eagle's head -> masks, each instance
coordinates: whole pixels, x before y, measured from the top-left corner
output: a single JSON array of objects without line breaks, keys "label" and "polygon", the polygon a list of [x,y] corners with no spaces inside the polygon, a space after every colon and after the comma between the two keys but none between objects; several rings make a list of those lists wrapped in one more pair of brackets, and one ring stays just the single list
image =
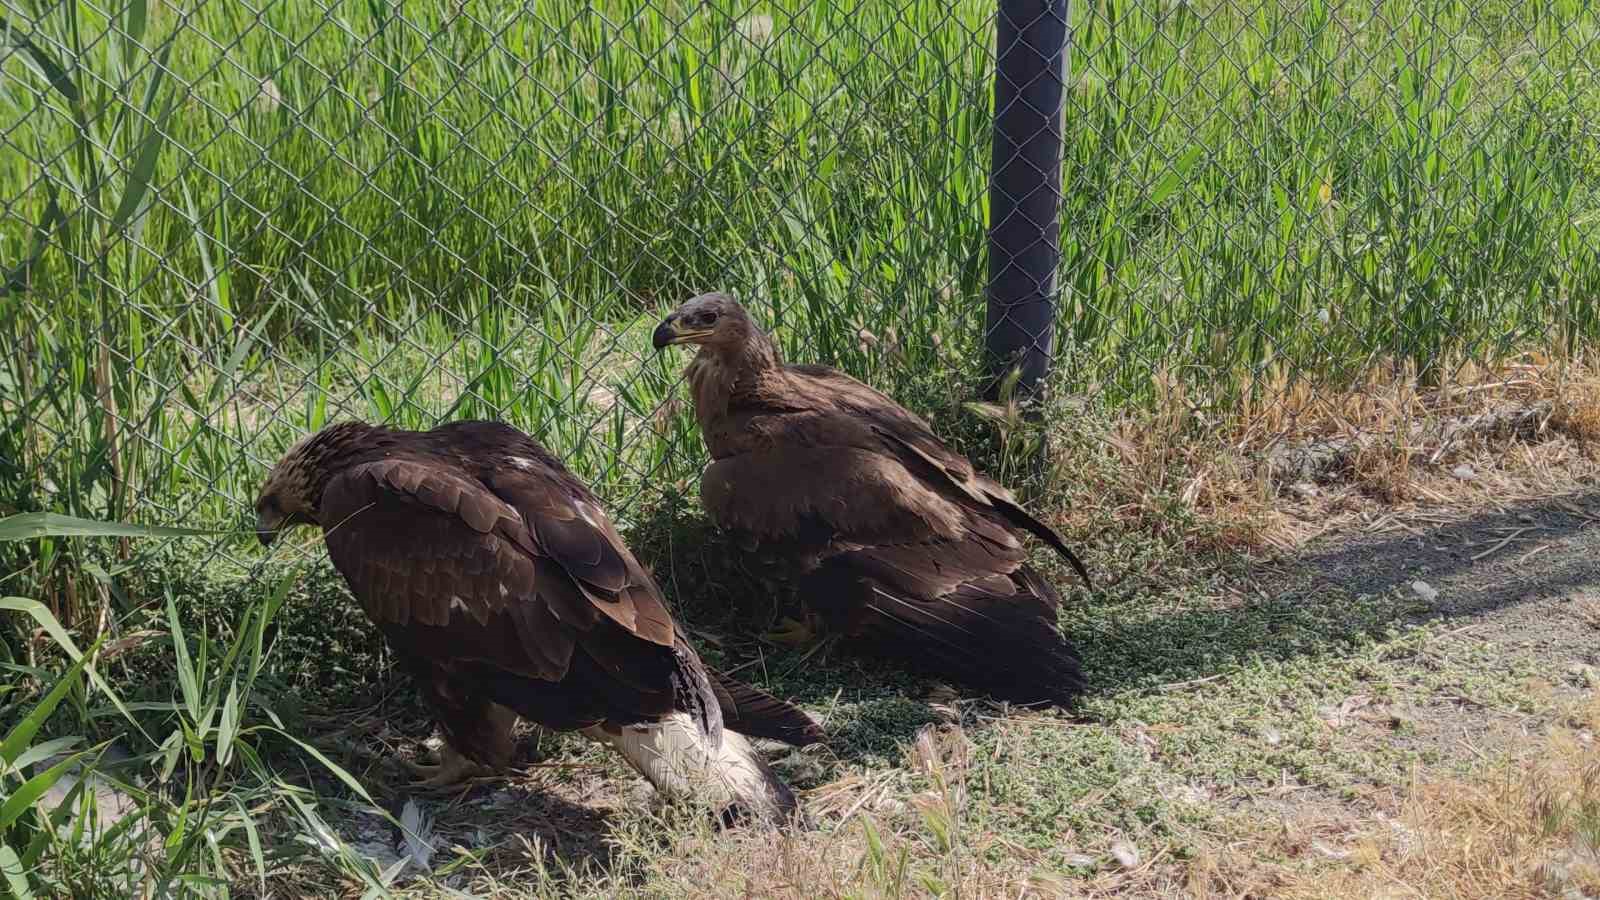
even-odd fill
[{"label": "eagle's head", "polygon": [[373,427],[355,420],[331,425],[301,440],[289,449],[269,473],[255,505],[257,517],[256,530],[258,538],[264,546],[270,545],[279,532],[299,524],[320,525],[320,499],[337,463],[346,456],[355,445],[373,431]]},{"label": "eagle's head", "polygon": [[693,297],[664,318],[653,333],[652,342],[657,351],[674,344],[696,344],[714,350],[729,350],[741,347],[759,332],[743,307],[732,295],[721,292],[712,292]]}]

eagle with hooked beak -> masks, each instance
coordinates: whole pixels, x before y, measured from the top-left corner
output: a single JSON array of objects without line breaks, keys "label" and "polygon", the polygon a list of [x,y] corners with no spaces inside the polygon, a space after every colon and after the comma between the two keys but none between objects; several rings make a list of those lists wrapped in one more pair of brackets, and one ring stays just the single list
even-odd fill
[{"label": "eagle with hooked beak", "polygon": [[[1018,703],[1068,704],[1084,686],[1078,654],[1058,630],[1059,593],[1028,561],[1022,534],[1033,534],[1059,553],[1088,584],[1088,572],[1058,534],[1019,505],[1011,493],[943,443],[925,421],[867,385],[827,366],[784,364],[773,341],[731,295],[711,292],[693,298],[668,315],[653,332],[655,349],[686,343],[700,348],[686,371],[696,416],[712,461],[701,474],[700,496],[709,516],[742,543],[796,575],[798,593],[814,618],[861,650],[882,654]],[[806,627],[791,636],[805,641]]]},{"label": "eagle with hooked beak", "polygon": [[511,729],[517,716],[554,730],[574,730],[614,748],[662,793],[699,797],[729,811],[783,819],[795,810],[795,799],[752,746],[747,735],[804,745],[822,740],[818,726],[801,710],[704,666],[669,613],[656,583],[627,547],[594,495],[541,445],[507,424],[465,420],[420,433],[345,421],[300,440],[272,469],[256,503],[258,536],[267,545],[287,526],[320,526],[330,557],[362,607],[415,680],[446,737],[439,767],[420,767],[433,787],[508,765],[513,747]]}]

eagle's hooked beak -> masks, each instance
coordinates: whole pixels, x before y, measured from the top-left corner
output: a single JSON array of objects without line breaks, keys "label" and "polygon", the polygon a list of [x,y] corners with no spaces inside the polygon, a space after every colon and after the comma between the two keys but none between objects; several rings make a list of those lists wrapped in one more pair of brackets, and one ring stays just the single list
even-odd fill
[{"label": "eagle's hooked beak", "polygon": [[670,345],[684,343],[698,338],[708,336],[713,332],[709,329],[686,329],[680,326],[682,319],[676,312],[665,318],[653,332],[652,343],[655,349],[660,350]]},{"label": "eagle's hooked beak", "polygon": [[283,517],[269,508],[259,510],[257,515],[256,532],[258,539],[263,547],[269,547],[273,542],[284,524]]}]

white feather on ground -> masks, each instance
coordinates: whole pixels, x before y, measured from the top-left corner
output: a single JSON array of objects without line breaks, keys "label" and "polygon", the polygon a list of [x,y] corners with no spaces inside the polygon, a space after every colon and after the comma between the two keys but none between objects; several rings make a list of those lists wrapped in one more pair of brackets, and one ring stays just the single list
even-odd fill
[{"label": "white feather on ground", "polygon": [[402,810],[400,821],[402,836],[398,849],[418,870],[425,872],[431,871],[431,858],[435,850],[431,818],[424,814],[413,798],[408,798]]},{"label": "white feather on ground", "polygon": [[395,841],[392,820],[380,819],[365,823],[356,839],[350,841],[350,847],[373,864],[384,876],[386,884],[396,882],[404,871],[419,874],[431,872],[431,860],[439,840],[433,829],[433,821],[412,798],[408,798],[402,808],[399,820],[400,838]]}]

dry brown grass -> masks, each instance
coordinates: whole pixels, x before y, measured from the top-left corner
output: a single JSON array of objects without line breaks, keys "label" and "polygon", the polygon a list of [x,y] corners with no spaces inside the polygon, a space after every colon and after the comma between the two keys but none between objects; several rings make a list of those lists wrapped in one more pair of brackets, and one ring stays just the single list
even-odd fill
[{"label": "dry brown grass", "polygon": [[[1358,527],[1393,511],[1424,506],[1453,506],[1471,510],[1569,493],[1600,478],[1600,365],[1589,359],[1554,360],[1540,355],[1526,355],[1497,366],[1458,364],[1445,384],[1427,387],[1405,366],[1380,366],[1344,390],[1318,389],[1276,373],[1263,390],[1229,414],[1210,413],[1194,406],[1176,380],[1157,377],[1159,402],[1154,410],[1123,413],[1095,434],[1063,439],[1108,448],[1098,463],[1079,468],[1078,480],[1093,487],[1075,491],[1072,521],[1092,531],[1111,518],[1137,528],[1166,529],[1175,503],[1205,525],[1181,535],[1190,550],[1291,549],[1330,529]],[[1324,470],[1313,479],[1282,463],[1310,454]],[[1065,427],[1081,428],[1075,417]]]},{"label": "dry brown grass", "polygon": [[1256,821],[1253,835],[1204,853],[1189,867],[1187,893],[1195,897],[1370,898],[1578,898],[1600,896],[1600,761],[1594,738],[1600,727],[1600,698],[1592,698],[1518,754],[1481,766],[1469,776],[1418,778],[1404,794],[1365,813],[1312,811],[1268,825]]},{"label": "dry brown grass", "polygon": [[1575,613],[1582,621],[1595,630],[1600,630],[1600,599],[1584,599],[1577,602]]}]

